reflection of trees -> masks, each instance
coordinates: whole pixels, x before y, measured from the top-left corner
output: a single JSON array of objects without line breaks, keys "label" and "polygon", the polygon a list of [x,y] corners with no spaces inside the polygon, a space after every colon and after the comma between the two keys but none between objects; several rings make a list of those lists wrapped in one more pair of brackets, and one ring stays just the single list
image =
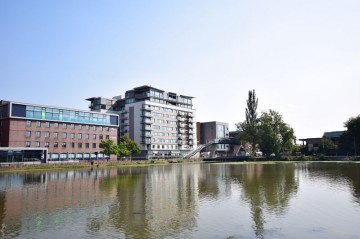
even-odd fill
[{"label": "reflection of trees", "polygon": [[303,170],[307,170],[310,177],[319,178],[319,177],[324,178],[331,181],[333,185],[340,184],[345,184],[349,185],[349,186],[352,191],[353,196],[360,205],[360,164],[356,163],[347,162],[343,163],[338,163],[336,162],[332,163],[328,162],[324,163],[320,162],[318,163],[303,164]]},{"label": "reflection of trees", "polygon": [[200,178],[199,179],[198,188],[199,186],[199,194],[200,198],[204,197],[217,198],[219,194],[219,188],[217,176],[218,172],[218,165],[204,164],[201,169],[202,173]]},{"label": "reflection of trees", "polygon": [[263,239],[264,233],[264,222],[265,224],[264,210],[279,214],[283,214],[286,210],[288,206],[290,198],[297,192],[298,182],[295,177],[295,164],[250,164],[241,166],[241,175],[243,191],[242,198],[250,204],[252,217],[255,223],[254,228],[256,236]]}]

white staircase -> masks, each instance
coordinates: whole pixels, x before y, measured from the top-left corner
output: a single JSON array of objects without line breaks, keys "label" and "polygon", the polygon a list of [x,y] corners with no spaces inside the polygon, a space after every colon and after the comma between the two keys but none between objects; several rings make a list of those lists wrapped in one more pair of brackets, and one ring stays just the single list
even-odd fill
[{"label": "white staircase", "polygon": [[192,157],[202,150],[203,149],[215,143],[213,142],[215,141],[211,141],[207,143],[208,144],[201,145],[197,148],[194,150],[183,156],[183,159],[188,159]]}]

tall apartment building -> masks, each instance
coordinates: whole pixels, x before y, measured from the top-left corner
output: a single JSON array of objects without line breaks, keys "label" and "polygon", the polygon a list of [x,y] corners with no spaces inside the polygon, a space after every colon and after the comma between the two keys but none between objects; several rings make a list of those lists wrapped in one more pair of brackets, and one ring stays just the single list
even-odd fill
[{"label": "tall apartment building", "polygon": [[151,159],[152,158],[159,158],[178,157],[189,152],[197,147],[195,118],[196,110],[193,108],[192,97],[170,92],[144,85],[125,92],[125,97],[117,96],[112,99],[108,99],[101,97],[95,97],[87,99],[91,102],[89,108],[93,111],[112,113],[118,113],[120,122],[119,133],[120,138],[127,135],[140,145],[142,152],[139,157]]},{"label": "tall apartment building", "polygon": [[[0,101],[0,162],[26,161],[39,158],[41,153],[42,161],[55,161],[101,159],[108,156],[100,154],[99,142],[103,139],[112,139],[117,142],[119,119],[117,114],[102,113],[42,105],[23,103],[8,101]],[[112,159],[116,159],[115,155],[111,155]]]}]

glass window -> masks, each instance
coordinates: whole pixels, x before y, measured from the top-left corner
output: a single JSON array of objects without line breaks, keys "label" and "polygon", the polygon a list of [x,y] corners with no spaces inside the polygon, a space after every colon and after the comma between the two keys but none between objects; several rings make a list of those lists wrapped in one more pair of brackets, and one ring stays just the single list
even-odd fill
[{"label": "glass window", "polygon": [[93,126],[93,131],[96,131],[96,126]]},{"label": "glass window", "polygon": [[74,148],[75,147],[75,143],[73,142],[71,142],[70,145],[71,148]]},{"label": "glass window", "polygon": [[108,140],[109,139],[109,135],[106,135],[106,139]]},{"label": "glass window", "polygon": [[66,148],[66,142],[63,142],[62,144],[62,148]]},{"label": "glass window", "polygon": [[50,126],[50,122],[45,122],[45,125],[48,129]]},{"label": "glass window", "polygon": [[37,127],[41,127],[41,122],[40,121],[36,121],[36,125]]},{"label": "glass window", "polygon": [[82,134],[80,133],[78,133],[78,139],[82,139]]},{"label": "glass window", "polygon": [[78,148],[82,148],[82,143],[78,143]]},{"label": "glass window", "polygon": [[31,131],[26,131],[25,135],[27,136],[25,137],[31,137]]},{"label": "glass window", "polygon": [[66,129],[67,128],[67,124],[65,123],[63,123],[63,129]]},{"label": "glass window", "polygon": [[35,137],[39,138],[41,135],[40,131],[36,131],[35,133]]},{"label": "glass window", "polygon": [[73,129],[75,129],[75,125],[74,124],[70,124],[70,128]]},{"label": "glass window", "polygon": [[71,133],[70,138],[73,139],[74,139],[74,133]]},{"label": "glass window", "polygon": [[86,134],[85,137],[87,139],[89,139],[89,134]]},{"label": "glass window", "polygon": [[85,148],[89,148],[89,143],[85,143]]},{"label": "glass window", "polygon": [[58,138],[58,132],[54,132],[54,138]]},{"label": "glass window", "polygon": [[95,139],[96,139],[96,134],[93,134],[92,138]]},{"label": "glass window", "polygon": [[58,142],[54,142],[54,148],[58,148]]},{"label": "glass window", "polygon": [[100,141],[101,140],[103,139],[103,135],[101,133],[99,136]]},{"label": "glass window", "polygon": [[31,125],[31,121],[29,120],[26,121],[26,126],[30,127]]},{"label": "glass window", "polygon": [[30,141],[26,141],[25,143],[25,147],[31,147],[31,142]]},{"label": "glass window", "polygon": [[67,133],[62,133],[62,138],[65,139],[67,138]]},{"label": "glass window", "polygon": [[96,148],[96,143],[92,143],[92,148]]},{"label": "glass window", "polygon": [[80,130],[82,129],[82,125],[79,124],[78,127],[79,131]]},{"label": "glass window", "polygon": [[99,131],[103,131],[103,127],[101,126],[97,127],[99,128]]},{"label": "glass window", "polygon": [[35,142],[35,147],[39,148],[40,146],[40,142],[38,141]]},{"label": "glass window", "polygon": [[44,145],[46,148],[49,148],[49,142],[45,142]]},{"label": "glass window", "polygon": [[46,131],[45,134],[45,138],[49,138],[50,136],[50,132]]},{"label": "glass window", "polygon": [[59,126],[57,122],[54,123],[54,128],[58,128]]},{"label": "glass window", "polygon": [[90,126],[88,125],[86,125],[86,130],[89,130]]}]

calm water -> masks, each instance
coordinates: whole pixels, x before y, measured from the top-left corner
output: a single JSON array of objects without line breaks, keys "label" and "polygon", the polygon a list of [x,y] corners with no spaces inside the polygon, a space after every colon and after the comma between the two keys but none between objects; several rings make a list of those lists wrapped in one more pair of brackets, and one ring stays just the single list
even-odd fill
[{"label": "calm water", "polygon": [[276,164],[196,164],[138,167],[126,167],[119,169],[102,169],[56,172],[21,173],[15,174],[0,174],[0,238],[193,238],[352,238],[360,238],[360,163],[278,163]]}]

